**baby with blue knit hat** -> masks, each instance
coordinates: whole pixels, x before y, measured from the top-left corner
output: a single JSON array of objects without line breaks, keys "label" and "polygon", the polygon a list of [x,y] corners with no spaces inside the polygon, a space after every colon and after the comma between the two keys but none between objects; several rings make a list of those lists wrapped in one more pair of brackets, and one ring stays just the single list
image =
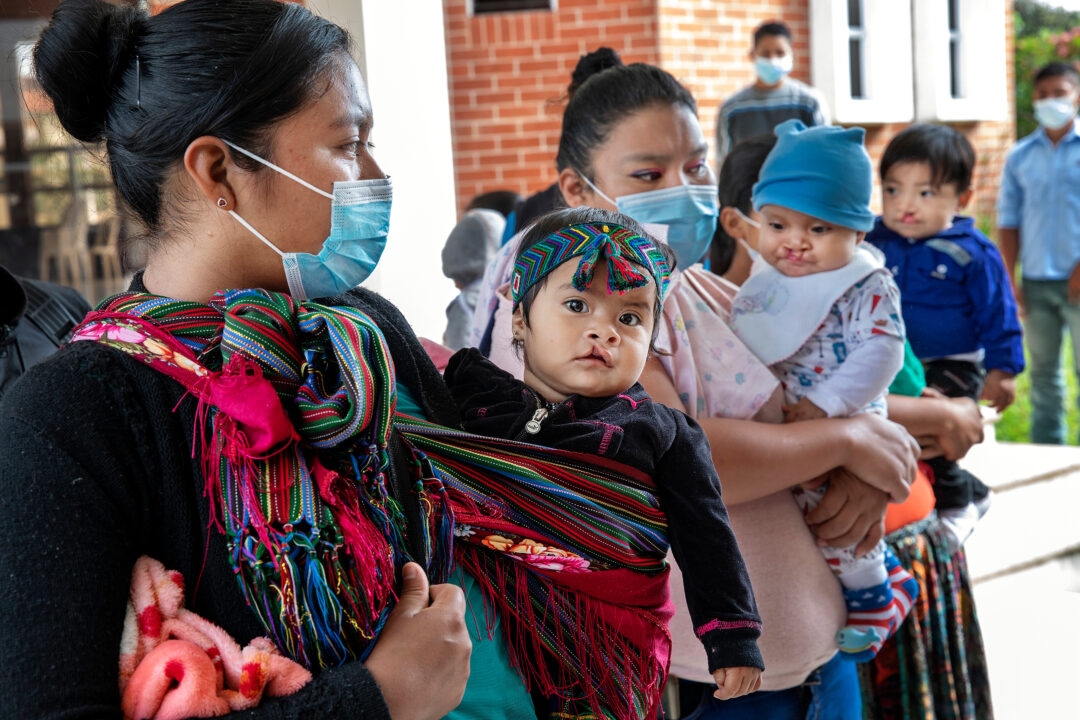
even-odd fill
[{"label": "baby with blue knit hat", "polygon": [[[785,391],[785,422],[870,412],[886,415],[885,391],[903,364],[904,334],[898,290],[877,251],[861,242],[876,219],[869,206],[873,181],[871,160],[864,147],[864,129],[827,126],[808,128],[799,120],[789,120],[776,127],[777,143],[764,162],[753,190],[752,205],[761,216],[758,259],[735,299],[732,312],[732,330],[780,377]],[[843,586],[849,620],[836,639],[843,657],[859,662],[871,659],[908,614],[918,591],[916,582],[882,541],[868,553],[856,556],[855,547],[821,549]],[[817,506],[828,487],[824,477],[795,490],[796,501],[807,512]]]}]

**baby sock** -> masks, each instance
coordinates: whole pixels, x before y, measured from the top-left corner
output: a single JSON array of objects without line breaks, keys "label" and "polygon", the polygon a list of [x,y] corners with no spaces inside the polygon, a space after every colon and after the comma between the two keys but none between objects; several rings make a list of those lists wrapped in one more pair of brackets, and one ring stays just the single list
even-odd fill
[{"label": "baby sock", "polygon": [[990,507],[990,494],[977,501],[973,502],[962,508],[939,510],[938,515],[949,554],[955,554],[971,535],[977,523]]},{"label": "baby sock", "polygon": [[914,577],[902,567],[892,551],[887,548],[884,558],[888,579],[879,585],[857,590],[844,590],[845,601],[848,609],[847,625],[837,634],[837,644],[844,658],[856,662],[864,662],[873,659],[883,644],[900,626],[910,610],[918,594],[918,586]]}]

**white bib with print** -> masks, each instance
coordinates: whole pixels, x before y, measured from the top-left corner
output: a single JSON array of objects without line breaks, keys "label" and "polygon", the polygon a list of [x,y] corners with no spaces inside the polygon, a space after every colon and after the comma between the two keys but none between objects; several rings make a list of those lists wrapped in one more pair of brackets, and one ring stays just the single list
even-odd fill
[{"label": "white bib with print", "polygon": [[764,262],[760,263],[740,289],[733,304],[730,324],[735,333],[763,363],[770,366],[789,358],[801,348],[827,317],[830,309],[850,287],[877,271],[885,272],[882,253],[871,246],[860,243],[853,258],[847,265],[834,270],[798,277],[789,277]]}]

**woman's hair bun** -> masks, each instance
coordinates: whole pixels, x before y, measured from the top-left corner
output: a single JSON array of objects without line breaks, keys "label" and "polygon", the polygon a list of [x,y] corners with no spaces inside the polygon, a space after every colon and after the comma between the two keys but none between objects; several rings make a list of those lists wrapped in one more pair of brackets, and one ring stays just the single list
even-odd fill
[{"label": "woman's hair bun", "polygon": [[623,65],[619,56],[611,47],[601,47],[580,57],[572,75],[571,82],[567,89],[567,96],[572,97],[575,91],[590,77],[609,68]]},{"label": "woman's hair bun", "polygon": [[104,136],[106,120],[111,104],[120,96],[124,70],[134,65],[135,45],[145,31],[146,14],[132,6],[117,6],[101,0],[64,0],[55,10],[47,27],[43,31],[33,53],[34,72],[40,85],[52,101],[61,124],[74,137],[85,142],[99,142]]}]

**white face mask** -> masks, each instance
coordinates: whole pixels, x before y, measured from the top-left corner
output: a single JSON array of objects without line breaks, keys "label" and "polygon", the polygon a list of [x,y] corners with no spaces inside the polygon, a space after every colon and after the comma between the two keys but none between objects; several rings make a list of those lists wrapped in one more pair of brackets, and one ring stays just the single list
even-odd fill
[{"label": "white face mask", "polygon": [[1033,102],[1034,115],[1039,124],[1046,129],[1055,130],[1063,127],[1072,122],[1077,113],[1076,103],[1076,93],[1065,97],[1047,98]]},{"label": "white face mask", "polygon": [[760,230],[761,226],[759,222],[752,219],[746,215],[737,207],[731,207],[741,219],[748,224],[756,229]]},{"label": "white face mask", "polygon": [[[752,261],[751,273],[756,272],[759,268],[765,264],[759,251],[755,250],[744,238],[736,238],[736,241],[745,249]],[[733,206],[732,208],[736,213],[744,222],[753,227],[760,230],[761,226],[760,222],[754,220],[747,216],[738,208]]]}]

